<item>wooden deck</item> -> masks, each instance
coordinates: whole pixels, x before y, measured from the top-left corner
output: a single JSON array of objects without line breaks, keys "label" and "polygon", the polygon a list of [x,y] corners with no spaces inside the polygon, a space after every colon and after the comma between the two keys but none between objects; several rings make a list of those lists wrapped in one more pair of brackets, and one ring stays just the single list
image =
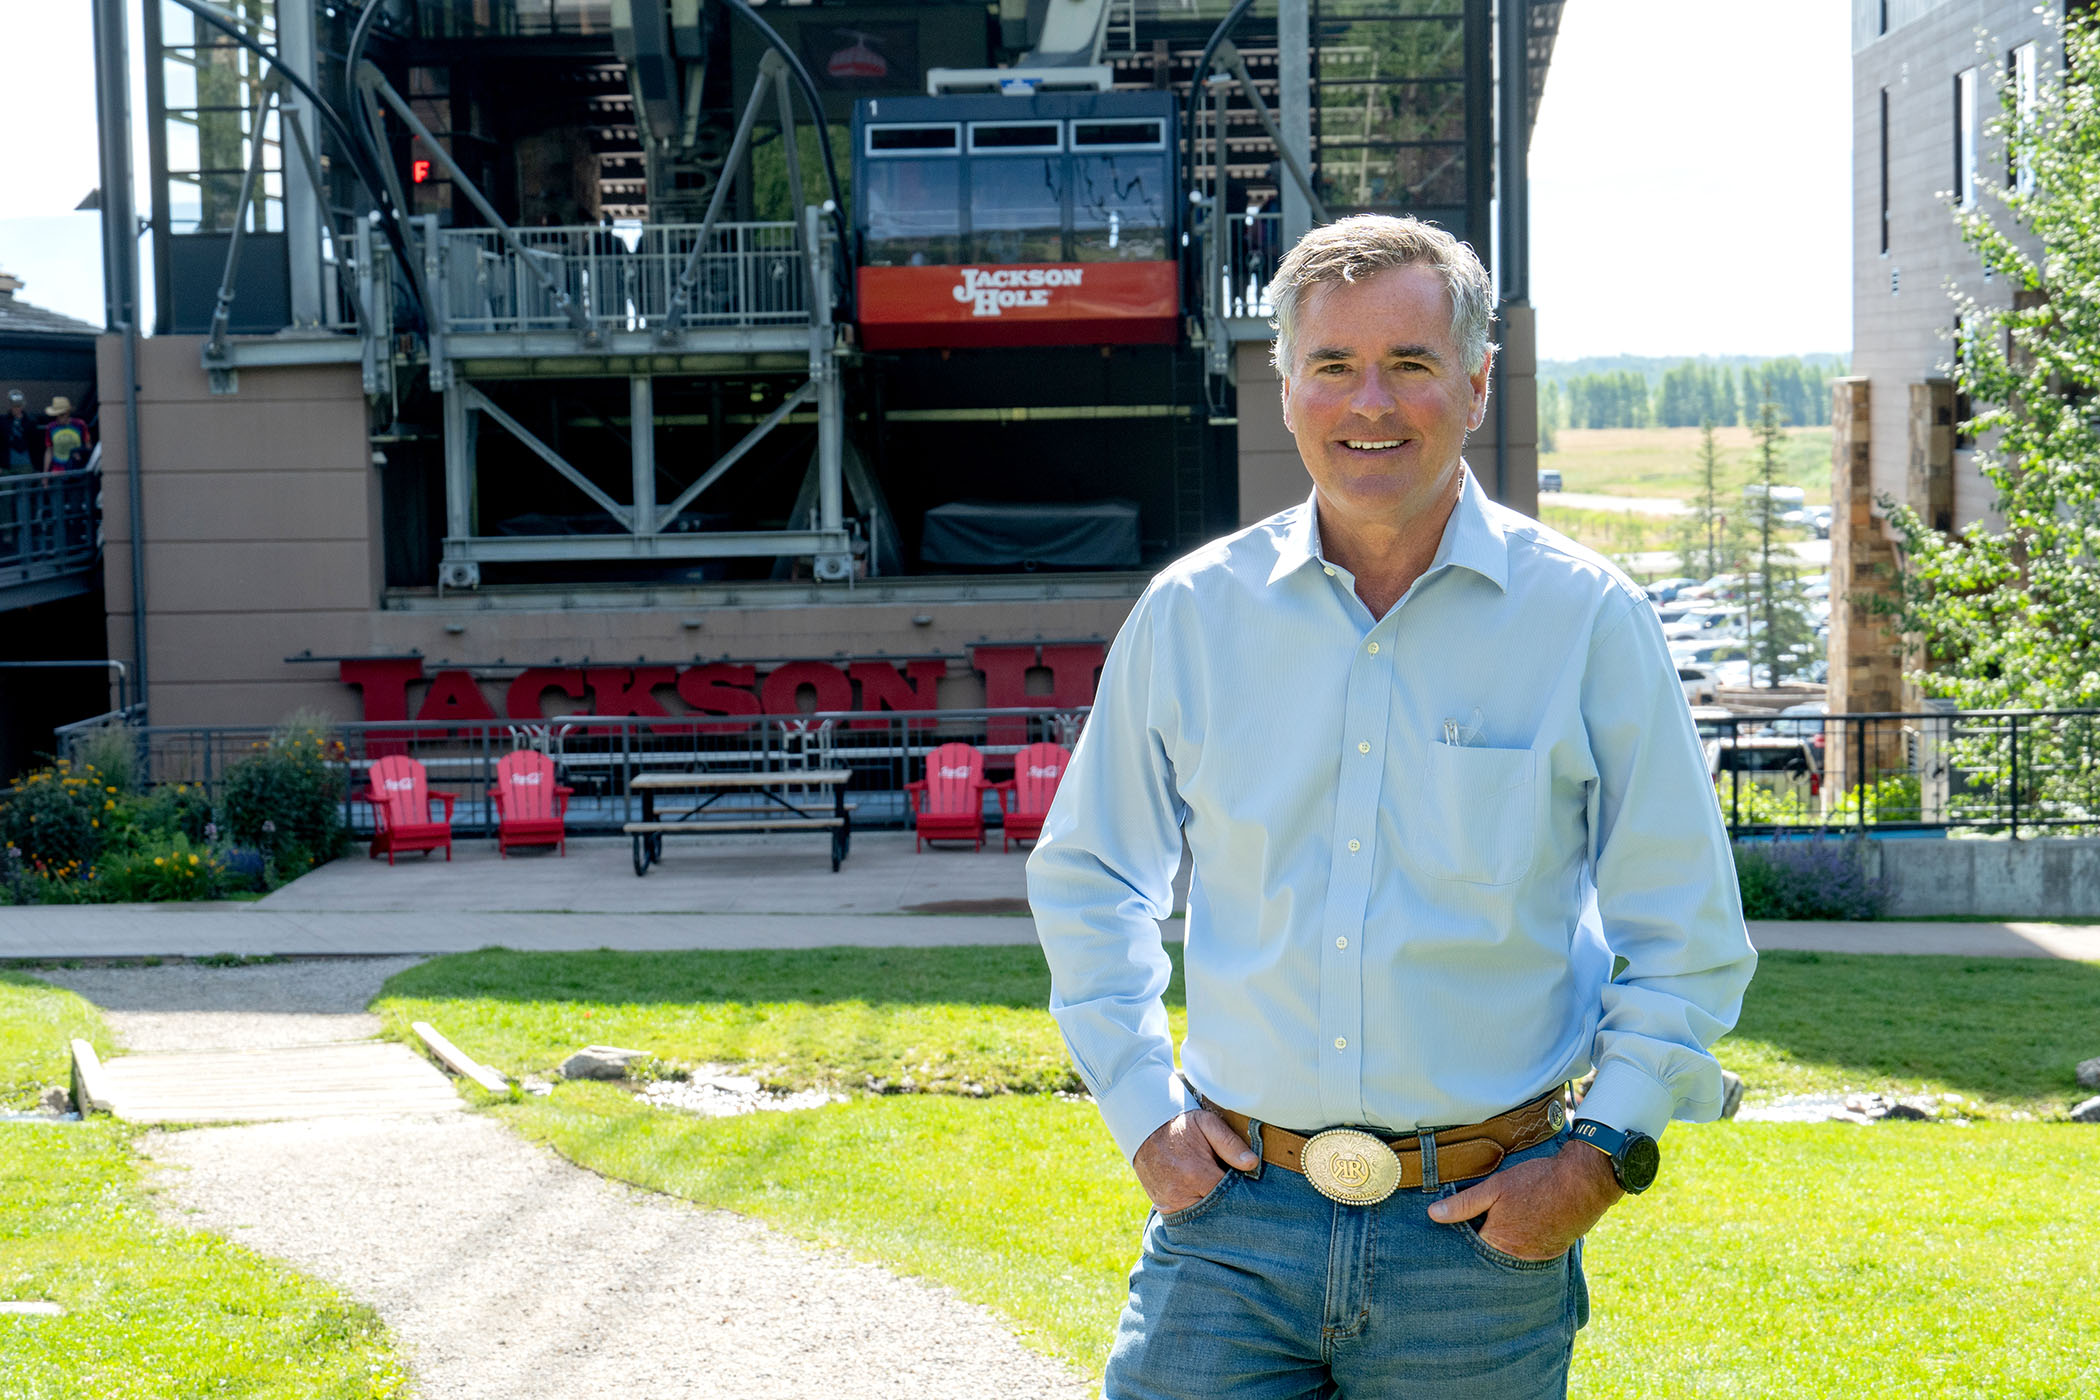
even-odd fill
[{"label": "wooden deck", "polygon": [[410,1048],[397,1042],[364,1041],[260,1051],[173,1053],[113,1057],[100,1063],[95,1092],[100,1106],[125,1120],[150,1123],[233,1122],[357,1115],[451,1112],[465,1107],[446,1075]]}]

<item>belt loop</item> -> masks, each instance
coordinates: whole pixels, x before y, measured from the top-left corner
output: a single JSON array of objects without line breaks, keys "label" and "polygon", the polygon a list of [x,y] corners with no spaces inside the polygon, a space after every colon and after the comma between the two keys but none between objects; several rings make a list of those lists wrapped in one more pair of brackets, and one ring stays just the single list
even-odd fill
[{"label": "belt loop", "polygon": [[1263,1125],[1260,1120],[1250,1119],[1248,1137],[1249,1145],[1257,1159],[1254,1167],[1246,1174],[1251,1180],[1260,1181],[1266,1164],[1262,1139]]},{"label": "belt loop", "polygon": [[1426,1192],[1438,1190],[1439,1184],[1435,1131],[1423,1128],[1417,1134],[1422,1171],[1422,1189]]}]

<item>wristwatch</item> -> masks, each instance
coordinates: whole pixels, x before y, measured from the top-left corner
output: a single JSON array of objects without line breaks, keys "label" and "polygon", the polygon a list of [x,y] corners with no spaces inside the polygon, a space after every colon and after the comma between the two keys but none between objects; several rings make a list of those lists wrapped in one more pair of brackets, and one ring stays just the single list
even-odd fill
[{"label": "wristwatch", "polygon": [[1610,1158],[1615,1178],[1622,1190],[1634,1196],[1652,1186],[1658,1172],[1660,1160],[1659,1146],[1654,1138],[1638,1131],[1622,1131],[1592,1120],[1578,1120],[1573,1127],[1573,1137],[1601,1151]]}]

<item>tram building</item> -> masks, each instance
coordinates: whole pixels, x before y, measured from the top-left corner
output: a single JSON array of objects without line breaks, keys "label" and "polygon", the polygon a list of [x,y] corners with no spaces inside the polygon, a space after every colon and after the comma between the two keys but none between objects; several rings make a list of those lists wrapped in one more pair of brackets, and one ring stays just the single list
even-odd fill
[{"label": "tram building", "polygon": [[[109,654],[135,658],[154,725],[256,724],[308,707],[349,718],[442,719],[1084,705],[1106,646],[1153,570],[1187,550],[1302,499],[1310,489],[1280,416],[1263,289],[1281,252],[1311,224],[1365,209],[1433,217],[1479,249],[1500,284],[1502,353],[1490,419],[1467,454],[1491,493],[1524,510],[1535,505],[1535,425],[1523,157],[1559,18],[1555,0],[998,0],[791,4],[706,0],[147,0],[142,54],[125,54],[118,0],[97,0],[99,63],[145,66],[153,325],[100,342]],[[104,94],[105,167],[124,161],[122,114]],[[140,300],[118,265],[110,281],[113,326]],[[120,396],[126,354],[136,357],[135,401]]]}]

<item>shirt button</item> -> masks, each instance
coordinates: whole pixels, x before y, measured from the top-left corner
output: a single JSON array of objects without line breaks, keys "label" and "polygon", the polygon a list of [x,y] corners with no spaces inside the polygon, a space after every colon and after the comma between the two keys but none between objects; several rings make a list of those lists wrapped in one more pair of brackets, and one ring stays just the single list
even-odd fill
[{"label": "shirt button", "polygon": [[1348,945],[1348,939],[1344,936],[1338,936],[1335,941],[1335,946],[1339,949],[1345,949]]},{"label": "shirt button", "polygon": [[1368,644],[1368,652],[1373,655],[1379,654],[1380,648],[1380,644],[1374,641]]},{"label": "shirt button", "polygon": [[1336,1050],[1346,1050],[1347,1042],[1345,1037],[1337,1037],[1334,1043]]},{"label": "shirt button", "polygon": [[1335,576],[1336,572],[1334,568],[1330,566],[1323,566],[1323,571],[1327,576],[1331,577]]},{"label": "shirt button", "polygon": [[1360,741],[1357,747],[1360,754],[1369,754],[1371,747],[1368,741]]},{"label": "shirt button", "polygon": [[1350,839],[1347,844],[1348,850],[1353,853],[1360,850],[1360,841],[1356,839]]}]

